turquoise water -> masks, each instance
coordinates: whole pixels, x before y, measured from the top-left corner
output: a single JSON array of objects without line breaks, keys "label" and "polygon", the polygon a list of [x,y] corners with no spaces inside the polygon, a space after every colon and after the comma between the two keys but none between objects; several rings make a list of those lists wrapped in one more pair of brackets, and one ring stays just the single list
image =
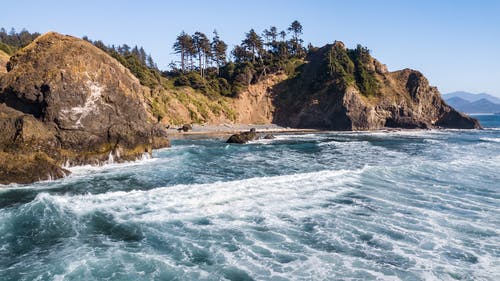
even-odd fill
[{"label": "turquoise water", "polygon": [[110,164],[100,167],[73,167],[73,174],[65,179],[24,186],[10,186],[0,189],[0,280],[500,280],[500,116],[478,116],[486,130],[460,131],[343,132],[295,135],[280,135],[274,140],[259,141],[246,145],[227,145],[221,139],[199,140],[175,140],[171,148],[155,151],[153,158],[126,164]]}]

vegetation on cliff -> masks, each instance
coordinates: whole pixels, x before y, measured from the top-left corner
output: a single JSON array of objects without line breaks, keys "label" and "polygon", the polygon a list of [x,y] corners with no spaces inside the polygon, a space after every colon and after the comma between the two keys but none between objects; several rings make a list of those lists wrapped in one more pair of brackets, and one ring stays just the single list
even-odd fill
[{"label": "vegetation on cliff", "polygon": [[26,46],[39,36],[41,34],[36,32],[32,33],[24,29],[18,33],[13,27],[8,33],[4,28],[0,28],[0,49],[9,55],[13,55],[16,51]]},{"label": "vegetation on cliff", "polygon": [[451,128],[480,128],[478,121],[458,112],[443,102],[439,93],[420,72],[408,69],[392,72],[370,55],[369,49],[359,45],[354,49],[349,49],[338,41],[320,48],[309,45],[306,50],[301,39],[302,25],[295,20],[285,32],[271,26],[260,35],[252,29],[246,33],[244,39],[228,54],[227,45],[215,31],[211,39],[200,31],[190,35],[182,31],[173,47],[180,57],[180,62],[172,64],[170,70],[161,72],[152,58],[141,46],[107,46],[101,41],[84,40],[51,32],[39,36],[35,33],[0,30],[0,169],[0,183],[19,182],[30,182],[41,179],[62,177],[68,172],[62,168],[62,164],[98,163],[108,159],[123,160],[133,159],[154,148],[169,145],[163,126],[190,123],[224,123],[229,122],[252,123],[276,123],[283,126],[343,130],[367,130],[385,127],[420,128],[444,127]]},{"label": "vegetation on cliff", "polygon": [[[359,93],[364,101],[374,105],[389,98],[405,100],[409,105],[412,101],[406,87],[391,85],[391,81],[398,85],[407,81],[392,81],[385,67],[373,58],[367,48],[360,45],[353,49],[346,48],[340,41],[318,49],[310,44],[305,48],[301,36],[304,28],[298,21],[294,21],[284,31],[272,26],[260,33],[253,29],[246,32],[240,44],[228,51],[228,46],[214,29],[212,37],[198,31],[190,34],[183,31],[178,35],[172,48],[179,56],[179,61],[171,63],[168,70],[160,71],[151,56],[140,46],[131,47],[125,44],[119,46],[107,45],[99,40],[93,41],[86,37],[83,38],[113,57],[130,71],[148,89],[143,92],[153,120],[168,124],[179,124],[193,122],[237,122],[241,113],[235,110],[241,102],[256,94],[272,101],[271,105],[265,105],[272,113],[277,108],[274,120],[281,120],[281,108],[286,108],[287,112],[303,112],[303,105],[308,102],[315,103],[321,101],[320,107],[339,107],[335,104],[341,102],[346,91]],[[24,45],[38,35],[24,30],[20,33],[3,31],[0,41],[10,53]],[[329,101],[310,98],[318,94],[330,96]],[[342,128],[352,128],[347,122],[338,122]],[[279,81],[278,85],[269,85],[267,81]],[[251,85],[257,85],[258,93],[253,92]],[[277,80],[271,77],[284,77]]]}]

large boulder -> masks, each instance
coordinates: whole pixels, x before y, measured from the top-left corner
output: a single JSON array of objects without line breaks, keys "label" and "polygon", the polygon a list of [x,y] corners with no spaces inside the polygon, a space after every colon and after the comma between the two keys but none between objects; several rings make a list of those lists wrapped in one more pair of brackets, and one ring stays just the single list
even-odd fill
[{"label": "large boulder", "polygon": [[[115,161],[133,160],[152,150],[169,144],[163,129],[150,124],[143,99],[144,89],[130,71],[113,58],[84,40],[51,32],[43,35],[11,57],[7,65],[8,72],[0,77],[0,101],[4,126],[8,127],[22,125],[23,133],[32,137],[28,142],[25,138],[17,140],[12,138],[11,134],[4,131],[0,133],[0,152],[21,154],[27,151],[22,148],[33,142],[39,144],[26,152],[30,153],[47,153],[52,163],[59,165],[63,163],[71,165],[88,164],[97,164],[111,158]],[[42,176],[38,179],[55,178],[60,177],[63,173]]]},{"label": "large boulder", "polygon": [[275,89],[275,103],[274,122],[282,126],[342,130],[369,130],[387,127],[408,128],[461,128],[465,129],[480,128],[480,124],[477,120],[458,112],[443,101],[437,88],[430,86],[428,81],[420,72],[409,69],[392,72],[388,72],[386,67],[371,56],[366,49],[360,48],[353,50],[346,49],[343,43],[338,42],[321,48],[309,54],[299,74],[295,78],[287,80]]}]

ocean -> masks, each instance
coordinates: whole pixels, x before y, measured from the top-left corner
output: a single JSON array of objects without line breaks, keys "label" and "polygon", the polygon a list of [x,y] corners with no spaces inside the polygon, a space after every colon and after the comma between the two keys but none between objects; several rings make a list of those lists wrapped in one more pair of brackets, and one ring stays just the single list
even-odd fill
[{"label": "ocean", "polygon": [[11,185],[0,187],[0,280],[323,280],[500,280],[500,115],[477,116],[485,130],[429,130],[374,132],[340,132],[278,135],[276,139],[256,141],[246,145],[225,144],[223,139],[173,140],[171,148],[154,151],[153,158],[122,164],[111,163],[98,167],[87,166],[71,168],[72,175],[63,179],[22,186]]}]

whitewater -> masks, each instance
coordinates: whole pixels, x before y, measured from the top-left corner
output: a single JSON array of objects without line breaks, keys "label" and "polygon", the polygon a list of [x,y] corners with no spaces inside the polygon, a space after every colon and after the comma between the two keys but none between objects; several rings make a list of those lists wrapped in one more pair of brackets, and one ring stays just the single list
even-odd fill
[{"label": "whitewater", "polygon": [[246,145],[225,144],[223,139],[173,140],[171,148],[155,150],[152,157],[129,163],[74,167],[71,175],[63,179],[32,184],[0,186],[0,280],[358,280],[500,280],[500,116],[478,116],[485,130],[429,130],[354,132],[331,132],[308,134],[283,134],[272,140],[256,141]]}]

